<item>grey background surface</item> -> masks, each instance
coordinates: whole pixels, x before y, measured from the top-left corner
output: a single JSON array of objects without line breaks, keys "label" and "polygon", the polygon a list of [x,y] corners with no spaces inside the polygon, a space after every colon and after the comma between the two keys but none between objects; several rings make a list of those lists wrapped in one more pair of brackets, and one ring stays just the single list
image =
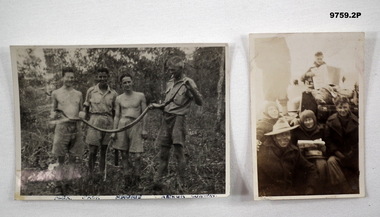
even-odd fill
[{"label": "grey background surface", "polygon": [[[0,93],[1,114],[0,134],[2,141],[0,156],[1,161],[0,196],[0,216],[165,216],[339,216],[380,216],[379,193],[380,189],[379,174],[380,151],[378,145],[380,138],[378,131],[380,124],[378,113],[380,106],[379,69],[380,47],[378,43],[380,27],[380,4],[377,0],[357,1],[302,1],[297,0],[281,1],[238,0],[180,1],[170,0],[161,2],[152,0],[128,1],[117,0],[111,1],[81,1],[69,0],[60,2],[48,1],[18,1],[0,0],[0,81],[2,89]],[[231,131],[232,135],[231,160],[231,196],[227,198],[209,199],[118,201],[14,201],[15,147],[14,137],[13,90],[9,45],[61,45],[102,44],[193,43],[226,42],[230,44],[231,78]],[[365,86],[366,93],[365,130],[366,197],[358,199],[339,199],[283,201],[253,201],[252,165],[250,132],[248,52],[248,33],[301,32],[333,32],[336,31],[348,32],[357,31],[366,31]],[[329,13],[333,11],[362,12],[361,18],[356,19],[331,19]]]}]

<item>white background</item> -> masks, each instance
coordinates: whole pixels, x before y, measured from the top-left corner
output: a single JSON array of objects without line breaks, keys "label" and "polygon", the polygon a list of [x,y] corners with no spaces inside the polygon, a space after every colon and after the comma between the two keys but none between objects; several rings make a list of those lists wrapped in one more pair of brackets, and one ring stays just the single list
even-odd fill
[{"label": "white background", "polygon": [[[50,1],[22,1],[0,0],[0,80],[2,88],[0,92],[0,135],[2,139],[0,155],[1,162],[0,185],[0,216],[186,216],[339,216],[380,216],[380,185],[379,162],[380,120],[378,116],[380,108],[380,93],[378,72],[380,68],[379,44],[380,18],[380,2],[376,0],[359,1],[349,0],[321,1],[229,0],[196,0],[188,1],[180,0],[160,1],[154,0],[124,1],[120,0],[104,1]],[[9,45],[67,45],[100,44],[167,43],[192,43],[194,42],[226,42],[230,44],[231,77],[231,115],[232,119],[231,178],[231,196],[227,198],[209,199],[118,201],[14,201],[15,148],[14,137],[12,80]],[[358,199],[331,199],[287,201],[252,201],[252,162],[250,142],[249,108],[248,33],[303,32],[333,32],[335,31],[345,32],[360,31],[366,32],[365,87],[366,113],[365,117],[366,197]],[[362,12],[361,18],[356,19],[331,19],[329,13],[333,11]]]}]

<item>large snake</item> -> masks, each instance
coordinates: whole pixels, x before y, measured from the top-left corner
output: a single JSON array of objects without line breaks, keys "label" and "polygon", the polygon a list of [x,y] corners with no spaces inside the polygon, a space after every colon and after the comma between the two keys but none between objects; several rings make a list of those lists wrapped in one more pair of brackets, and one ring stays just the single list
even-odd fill
[{"label": "large snake", "polygon": [[174,95],[172,96],[170,100],[169,100],[163,104],[159,104],[153,103],[147,106],[141,114],[135,120],[128,124],[118,129],[104,129],[93,125],[86,120],[81,118],[72,118],[66,115],[63,110],[57,109],[54,111],[59,112],[69,120],[67,121],[81,121],[90,127],[95,129],[96,130],[107,133],[115,133],[120,132],[132,127],[133,126],[139,122],[147,113],[150,109],[162,109],[174,100],[175,97],[178,93],[182,86],[186,86],[185,82],[184,81],[176,91]]}]

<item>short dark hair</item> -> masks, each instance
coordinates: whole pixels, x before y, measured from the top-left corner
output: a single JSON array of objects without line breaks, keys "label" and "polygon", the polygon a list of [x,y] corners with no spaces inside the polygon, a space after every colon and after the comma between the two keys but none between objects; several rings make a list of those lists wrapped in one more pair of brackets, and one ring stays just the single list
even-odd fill
[{"label": "short dark hair", "polygon": [[166,65],[168,67],[170,66],[175,67],[184,68],[185,61],[184,58],[183,58],[179,56],[173,56],[171,57],[167,60]]},{"label": "short dark hair", "polygon": [[346,96],[343,96],[339,95],[333,99],[334,105],[337,106],[341,104],[348,103],[348,105],[350,101],[349,100]]},{"label": "short dark hair", "polygon": [[323,56],[323,53],[320,51],[319,51],[315,53],[315,56]]},{"label": "short dark hair", "polygon": [[132,75],[128,73],[125,73],[121,75],[119,79],[120,82],[122,82],[123,78],[128,77],[130,77],[133,81],[133,79]]},{"label": "short dark hair", "polygon": [[74,73],[75,75],[75,71],[73,67],[63,67],[62,70],[62,77],[64,77],[66,73]]},{"label": "short dark hair", "polygon": [[103,67],[99,68],[95,71],[98,73],[103,72],[107,72],[105,73],[109,74],[109,70],[107,68]]}]

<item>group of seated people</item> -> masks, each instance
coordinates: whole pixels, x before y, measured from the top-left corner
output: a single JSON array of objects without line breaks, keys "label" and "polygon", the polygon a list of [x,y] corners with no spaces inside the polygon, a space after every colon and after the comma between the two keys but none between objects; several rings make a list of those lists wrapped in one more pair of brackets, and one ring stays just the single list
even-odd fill
[{"label": "group of seated people", "polygon": [[299,113],[299,117],[294,119],[281,115],[278,106],[275,102],[270,102],[266,103],[263,113],[264,117],[257,122],[256,132],[257,146],[257,164],[259,196],[268,196],[330,194],[354,194],[359,193],[359,167],[358,156],[359,142],[358,118],[350,110],[350,100],[344,96],[338,95],[333,100],[336,109],[336,113],[332,114],[325,123],[318,123],[316,115],[312,110],[305,110]]}]

